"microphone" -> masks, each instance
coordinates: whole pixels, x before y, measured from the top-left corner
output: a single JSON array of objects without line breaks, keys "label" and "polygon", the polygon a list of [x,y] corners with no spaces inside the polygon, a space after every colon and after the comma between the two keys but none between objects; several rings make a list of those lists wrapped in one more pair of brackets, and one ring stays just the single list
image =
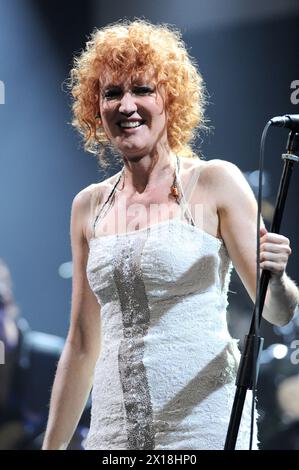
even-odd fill
[{"label": "microphone", "polygon": [[271,125],[278,127],[284,127],[294,131],[299,131],[299,114],[292,114],[290,115],[278,116],[271,119],[270,121]]}]

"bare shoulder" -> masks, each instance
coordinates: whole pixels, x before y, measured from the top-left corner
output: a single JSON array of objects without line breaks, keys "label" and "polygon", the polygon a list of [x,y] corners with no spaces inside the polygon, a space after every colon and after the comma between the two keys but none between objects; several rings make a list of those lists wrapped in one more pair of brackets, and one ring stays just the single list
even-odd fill
[{"label": "bare shoulder", "polygon": [[202,159],[198,158],[183,158],[183,165],[182,170],[188,173],[191,173],[195,170],[199,170],[200,176],[202,176],[206,179],[215,180],[224,178],[228,177],[238,176],[240,172],[239,168],[235,164],[228,161],[219,159],[207,160]]},{"label": "bare shoulder", "polygon": [[198,183],[201,189],[205,188],[209,190],[210,196],[213,196],[215,191],[223,189],[225,186],[230,184],[233,180],[237,182],[240,180],[240,175],[242,176],[240,169],[234,164],[228,161],[219,159],[208,160],[198,159],[189,159],[185,158],[183,165],[183,170],[186,174],[198,176]]},{"label": "bare shoulder", "polygon": [[202,170],[207,178],[210,178],[215,181],[219,180],[227,179],[236,178],[240,175],[241,171],[237,165],[231,162],[225,160],[217,159],[206,161],[201,161]]},{"label": "bare shoulder", "polygon": [[107,189],[112,188],[113,183],[115,182],[117,177],[120,174],[118,173],[100,182],[92,184],[84,188],[77,193],[74,198],[74,203],[80,206],[82,209],[87,208],[91,205],[94,200],[98,200],[98,203],[101,197]]},{"label": "bare shoulder", "polygon": [[75,196],[73,200],[72,207],[72,218],[76,219],[80,223],[82,232],[86,240],[88,241],[92,235],[91,232],[91,228],[92,220],[95,215],[97,208],[105,197],[107,193],[111,190],[119,174],[119,172],[106,179],[98,183],[94,183],[84,188],[78,192]]},{"label": "bare shoulder", "polygon": [[252,190],[241,170],[236,164],[225,160],[215,159],[204,163],[206,164],[203,169],[202,175],[206,182],[208,182],[211,187],[216,200],[218,209],[225,209],[234,206],[244,199],[254,204],[255,200]]}]

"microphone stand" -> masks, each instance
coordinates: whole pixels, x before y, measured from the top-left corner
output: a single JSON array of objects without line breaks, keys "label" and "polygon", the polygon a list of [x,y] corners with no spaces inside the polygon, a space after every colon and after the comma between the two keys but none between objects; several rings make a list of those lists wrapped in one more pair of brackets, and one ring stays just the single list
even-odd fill
[{"label": "microphone stand", "polygon": [[[249,333],[245,338],[245,344],[237,374],[236,383],[237,388],[235,394],[225,444],[224,450],[234,450],[236,443],[247,390],[253,388],[253,379],[255,344],[256,339],[258,343],[256,365],[256,379],[258,376],[259,359],[263,344],[263,338],[257,335],[255,328],[255,314],[258,310],[258,320],[260,325],[266,293],[271,273],[267,270],[263,270],[260,279],[260,300],[259,305],[255,304]],[[277,196],[275,208],[270,232],[279,233],[284,208],[293,167],[293,164],[299,162],[299,157],[295,153],[299,154],[299,134],[292,130],[289,134],[287,144],[287,153],[281,155],[284,161],[284,165]]]}]

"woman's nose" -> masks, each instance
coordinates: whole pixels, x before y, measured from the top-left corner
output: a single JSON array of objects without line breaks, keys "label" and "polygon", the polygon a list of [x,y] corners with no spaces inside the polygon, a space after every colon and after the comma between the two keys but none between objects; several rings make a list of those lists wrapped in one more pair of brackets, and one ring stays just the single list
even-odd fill
[{"label": "woman's nose", "polygon": [[121,99],[120,104],[119,111],[120,113],[129,114],[135,112],[137,109],[137,107],[134,99],[131,93],[129,91],[125,93],[124,93]]}]

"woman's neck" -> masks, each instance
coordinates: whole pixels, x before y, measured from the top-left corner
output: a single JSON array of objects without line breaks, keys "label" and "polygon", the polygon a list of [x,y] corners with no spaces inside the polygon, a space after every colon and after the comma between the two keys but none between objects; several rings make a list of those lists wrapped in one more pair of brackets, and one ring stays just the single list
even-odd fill
[{"label": "woman's neck", "polygon": [[149,155],[139,158],[134,157],[134,160],[126,157],[124,161],[124,186],[127,190],[130,189],[134,192],[141,194],[160,183],[165,182],[173,177],[175,173],[175,164],[176,166],[175,156],[172,152],[158,157],[152,157]]}]

